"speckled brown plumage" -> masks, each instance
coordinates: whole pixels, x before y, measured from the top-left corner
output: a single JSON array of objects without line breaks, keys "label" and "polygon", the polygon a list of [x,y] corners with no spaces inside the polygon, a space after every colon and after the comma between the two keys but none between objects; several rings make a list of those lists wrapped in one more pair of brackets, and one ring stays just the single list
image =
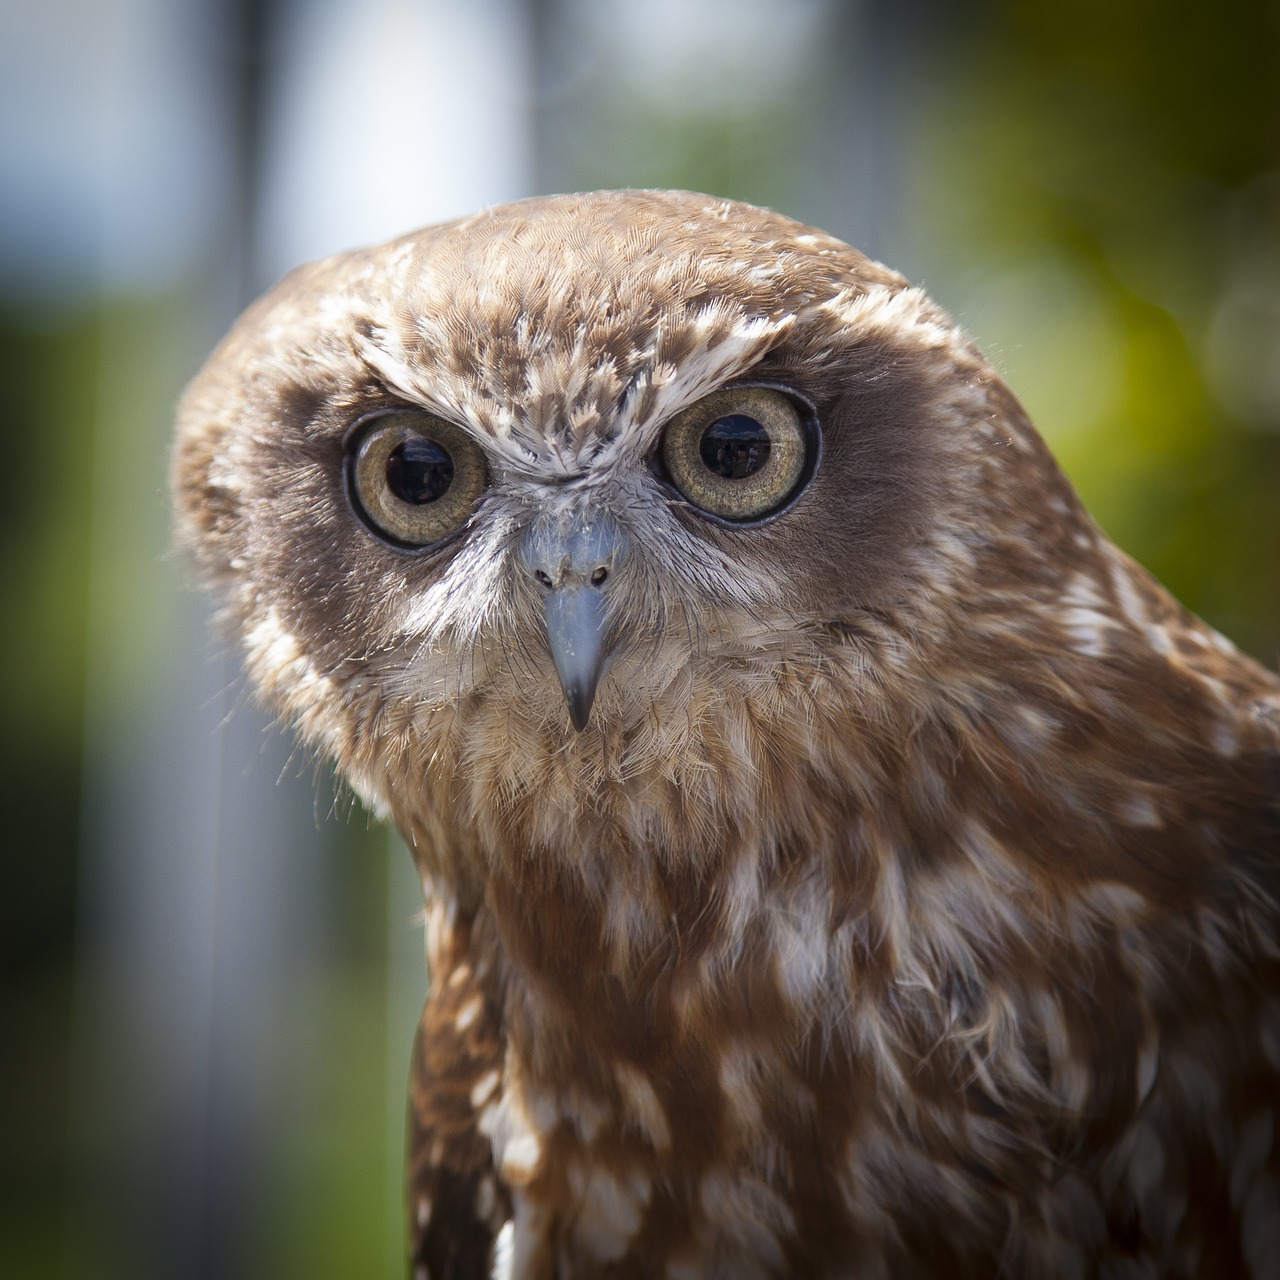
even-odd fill
[{"label": "speckled brown plumage", "polygon": [[[434,1276],[1263,1277],[1280,1273],[1280,683],[1174,601],[1094,526],[1010,392],[944,314],[898,276],[827,236],[766,211],[685,193],[623,192],[525,201],[300,269],[248,311],[183,397],[174,470],[180,537],[219,587],[256,688],[409,842],[429,900],[432,976],[411,1086],[410,1217],[418,1272]],[[817,413],[822,457],[789,508],[760,524],[717,523],[671,490],[658,465],[665,426],[719,387],[763,383]],[[464,529],[420,551],[389,543],[356,515],[345,461],[363,422],[404,406],[440,415],[475,442],[488,482]],[[610,659],[581,733],[572,727],[530,545],[602,526],[618,553],[598,597]]]},{"label": "speckled brown plumage", "polygon": [[477,937],[472,920],[440,912],[432,922],[430,968],[432,984],[414,1044],[409,1093],[408,1180],[412,1191],[412,1259],[436,1280],[456,1280],[488,1273],[493,1240],[511,1213],[510,1196],[494,1169],[488,1139],[478,1130],[477,1115],[499,1092],[504,1059],[500,989],[495,981],[496,940]]}]

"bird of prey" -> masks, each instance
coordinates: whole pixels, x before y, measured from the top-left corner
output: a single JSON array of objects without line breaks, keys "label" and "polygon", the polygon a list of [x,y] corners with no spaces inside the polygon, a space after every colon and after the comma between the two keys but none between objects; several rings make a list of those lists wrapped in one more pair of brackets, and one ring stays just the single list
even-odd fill
[{"label": "bird of prey", "polygon": [[1093,523],[1014,396],[953,322],[916,287],[822,231],[748,205],[682,192],[626,191],[525,200],[299,268],[245,313],[183,396],[173,470],[179,537],[217,589],[255,690],[408,842],[427,898],[430,983],[410,1083],[409,1213],[414,1274],[421,1277],[915,1278],[1276,1277],[1280,1268],[1280,681],[1176,602]]}]

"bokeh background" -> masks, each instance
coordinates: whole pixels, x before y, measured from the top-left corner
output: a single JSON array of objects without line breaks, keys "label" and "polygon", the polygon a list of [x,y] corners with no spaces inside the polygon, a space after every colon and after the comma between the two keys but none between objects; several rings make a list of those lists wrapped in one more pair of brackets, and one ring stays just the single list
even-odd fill
[{"label": "bokeh background", "polygon": [[165,474],[173,399],[240,307],[296,262],[515,196],[605,186],[685,186],[766,204],[829,229],[924,284],[978,339],[1030,409],[1102,525],[1192,607],[1272,667],[1280,650],[1280,11],[1271,0],[976,0],[963,4],[889,0],[43,0],[0,17],[0,361],[3,365],[0,572],[3,791],[0,1274],[17,1278],[400,1277],[402,1098],[411,1030],[425,986],[414,882],[405,852],[256,711],[169,541]]}]

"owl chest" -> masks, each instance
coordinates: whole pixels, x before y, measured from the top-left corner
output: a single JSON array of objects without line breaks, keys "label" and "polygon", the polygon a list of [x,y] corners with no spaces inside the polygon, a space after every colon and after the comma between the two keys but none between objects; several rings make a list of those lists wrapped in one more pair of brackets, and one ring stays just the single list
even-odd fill
[{"label": "owl chest", "polygon": [[[597,1266],[634,1256],[695,1264],[726,1249],[781,1259],[809,1215],[820,1234],[842,1219],[838,1173],[860,1084],[854,1056],[834,1045],[840,1009],[849,1003],[842,977],[828,959],[826,920],[789,918],[783,931],[766,899],[736,920],[727,919],[723,892],[669,900],[646,917],[638,904],[604,904],[563,884],[545,899],[498,879],[488,894],[504,949],[506,1055],[503,1096],[490,1122],[495,1166],[520,1202],[549,1214],[557,1249]],[[798,973],[797,938],[806,933],[812,942],[803,981]]]},{"label": "owl chest", "polygon": [[[496,1169],[513,1192],[519,1221],[538,1222],[562,1274],[592,1274],[630,1257],[667,1258],[675,1273],[712,1274],[709,1260],[737,1259],[728,1274],[812,1274],[865,1252],[870,1266],[880,1238],[917,1214],[921,1170],[936,1180],[950,1170],[990,1163],[995,1146],[990,1132],[1011,1122],[991,1114],[974,1122],[973,1071],[960,1069],[930,1014],[856,957],[858,928],[832,929],[829,888],[805,881],[764,891],[752,908],[731,919],[724,890],[668,910],[664,929],[641,930],[636,909],[624,914],[634,933],[621,941],[621,923],[589,895],[576,896],[565,887],[548,899],[497,881],[488,894],[504,949],[506,1057],[502,1097],[488,1122]],[[1017,1171],[982,1169],[988,1183]],[[975,1205],[986,1193],[975,1178]]]}]

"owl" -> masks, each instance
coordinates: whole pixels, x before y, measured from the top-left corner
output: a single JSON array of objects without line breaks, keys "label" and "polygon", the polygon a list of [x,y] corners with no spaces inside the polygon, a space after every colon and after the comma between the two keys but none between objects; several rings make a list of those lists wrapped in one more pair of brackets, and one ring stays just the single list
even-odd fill
[{"label": "owl", "polygon": [[526,200],[297,269],[246,312],[183,395],[173,467],[178,534],[219,594],[255,690],[409,845],[426,896],[430,986],[410,1069],[407,1201],[416,1277],[1024,1278],[1278,1276],[1280,1250],[1280,682],[1176,602],[1092,522],[1009,389],[946,315],[905,279],[818,230],[748,205],[674,191],[622,191]]}]

